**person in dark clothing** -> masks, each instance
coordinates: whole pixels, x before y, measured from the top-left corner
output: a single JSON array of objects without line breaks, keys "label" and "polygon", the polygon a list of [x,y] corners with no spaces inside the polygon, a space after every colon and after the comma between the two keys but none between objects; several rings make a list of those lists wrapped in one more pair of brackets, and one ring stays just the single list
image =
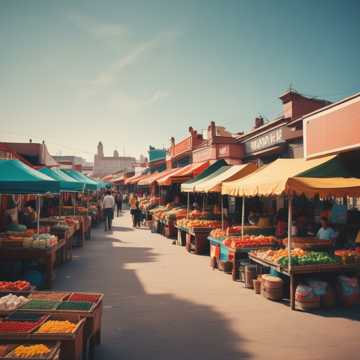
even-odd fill
[{"label": "person in dark clothing", "polygon": [[117,193],[117,196],[116,194],[115,200],[117,208],[117,217],[119,217],[119,215],[122,211],[122,208],[123,198],[121,193]]},{"label": "person in dark clothing", "polygon": [[136,201],[136,208],[134,209],[133,224],[134,227],[140,227],[141,225],[141,219],[142,215],[141,210],[139,206],[139,201]]}]

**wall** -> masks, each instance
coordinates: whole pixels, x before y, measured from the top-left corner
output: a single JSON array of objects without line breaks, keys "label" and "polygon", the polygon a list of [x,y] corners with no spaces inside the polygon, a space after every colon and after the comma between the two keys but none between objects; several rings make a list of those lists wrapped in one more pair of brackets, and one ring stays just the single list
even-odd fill
[{"label": "wall", "polygon": [[96,176],[103,176],[112,174],[117,172],[120,171],[128,170],[132,168],[134,163],[137,159],[128,157],[124,158],[121,157],[117,158],[113,158],[109,157],[107,158],[95,158],[94,165],[93,175]]},{"label": "wall", "polygon": [[358,149],[360,149],[360,94],[338,103],[324,110],[311,115],[304,118],[303,122],[304,132],[304,143],[305,157],[310,158]]}]

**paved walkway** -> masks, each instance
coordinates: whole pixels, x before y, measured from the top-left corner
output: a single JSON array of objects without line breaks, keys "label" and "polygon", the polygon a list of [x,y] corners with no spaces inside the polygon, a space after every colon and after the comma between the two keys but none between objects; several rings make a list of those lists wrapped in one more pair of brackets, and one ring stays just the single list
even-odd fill
[{"label": "paved walkway", "polygon": [[286,305],[269,301],[233,282],[230,276],[209,268],[209,257],[187,254],[184,248],[171,245],[171,241],[157,234],[152,234],[147,230],[133,230],[130,224],[130,218],[127,213],[116,219],[112,233],[104,233],[102,227],[94,231],[92,240],[86,242],[84,248],[75,250],[73,261],[60,268],[57,273],[56,288],[63,290],[97,291],[105,293],[102,344],[97,350],[96,359],[102,360],[165,359],[175,360],[266,359],[356,360],[360,359],[360,311],[334,312],[318,315],[290,311]]}]

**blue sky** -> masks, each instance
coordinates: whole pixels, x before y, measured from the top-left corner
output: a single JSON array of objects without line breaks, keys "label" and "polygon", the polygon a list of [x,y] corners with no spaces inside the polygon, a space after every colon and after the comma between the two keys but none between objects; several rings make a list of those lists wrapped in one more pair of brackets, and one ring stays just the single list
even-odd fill
[{"label": "blue sky", "polygon": [[337,100],[360,90],[360,20],[360,2],[347,0],[292,1],[288,0],[146,0],[58,1],[0,0],[0,141],[24,141],[30,137],[37,141],[45,140],[53,154],[75,154],[91,159],[99,140],[103,140],[105,153],[110,155],[116,147],[121,154],[136,155],[146,152],[148,145],[167,146],[172,135],[179,140],[187,135],[187,126],[202,130],[213,120],[234,132],[250,130],[256,115],[261,114],[270,120],[281,113],[281,104],[277,97],[291,85],[298,91],[330,100]]}]

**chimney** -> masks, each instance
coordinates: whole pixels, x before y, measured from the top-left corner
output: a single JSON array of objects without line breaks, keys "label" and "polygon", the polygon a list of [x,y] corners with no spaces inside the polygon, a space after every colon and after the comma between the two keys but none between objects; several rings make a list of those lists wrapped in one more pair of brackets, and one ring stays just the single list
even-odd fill
[{"label": "chimney", "polygon": [[262,116],[259,116],[255,118],[255,127],[254,127],[255,129],[261,127],[263,124],[264,126],[264,120]]}]

